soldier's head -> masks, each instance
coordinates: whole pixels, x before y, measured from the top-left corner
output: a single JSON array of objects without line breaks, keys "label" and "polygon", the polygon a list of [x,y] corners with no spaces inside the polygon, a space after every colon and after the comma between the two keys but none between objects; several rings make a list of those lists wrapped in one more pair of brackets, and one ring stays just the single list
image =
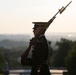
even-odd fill
[{"label": "soldier's head", "polygon": [[[33,32],[35,36],[39,34],[39,31],[43,28],[41,27],[45,27],[43,26],[48,22],[32,22],[34,23]],[[44,31],[43,35],[45,33]]]}]

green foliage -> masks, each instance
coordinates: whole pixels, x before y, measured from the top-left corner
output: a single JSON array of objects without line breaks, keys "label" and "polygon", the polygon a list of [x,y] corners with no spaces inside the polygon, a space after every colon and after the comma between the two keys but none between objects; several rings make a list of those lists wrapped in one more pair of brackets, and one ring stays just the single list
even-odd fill
[{"label": "green foliage", "polygon": [[65,67],[65,58],[70,48],[71,48],[71,44],[72,42],[66,39],[63,39],[62,37],[61,41],[56,43],[56,44],[58,47],[58,48],[56,52],[54,55],[54,62],[53,62],[55,67]]},{"label": "green foliage", "polygon": [[70,75],[76,75],[76,42],[74,42],[72,48],[69,52],[66,58],[66,63],[68,71]]},{"label": "green foliage", "polygon": [[1,47],[0,50],[0,67],[2,67],[3,68],[5,64],[3,63],[7,62],[9,67],[15,68],[16,67],[20,67],[21,66],[17,59],[18,59],[18,58],[23,50],[25,50],[23,48],[19,48],[18,50],[14,48],[10,49],[6,49]]},{"label": "green foliage", "polygon": [[48,66],[50,66],[51,68],[52,64],[52,61],[53,49],[51,46],[51,41],[48,41],[49,50],[48,57],[48,61],[47,62]]},{"label": "green foliage", "polygon": [[1,49],[0,50],[0,70],[1,70],[4,64],[4,59]]},{"label": "green foliage", "polygon": [[[48,62],[49,66],[56,67],[66,67],[67,64],[68,70],[69,72],[72,68],[73,70],[74,68],[76,73],[76,69],[75,70],[74,66],[76,67],[76,65],[74,65],[76,63],[75,58],[76,60],[76,42],[73,43],[72,41],[65,39],[62,38],[60,41],[56,42],[56,46],[59,47],[55,50],[53,50],[51,46],[51,42],[49,41],[50,46],[50,50],[49,54],[50,56],[49,57],[49,61]],[[25,49],[26,51],[27,46],[21,46],[14,48],[15,47],[8,49],[4,48],[0,48],[0,66],[1,68],[4,64],[2,63],[7,62],[8,62],[8,66],[12,68],[22,67],[22,66],[17,60],[17,59],[21,54]],[[65,56],[66,58],[66,66],[65,63]]]}]

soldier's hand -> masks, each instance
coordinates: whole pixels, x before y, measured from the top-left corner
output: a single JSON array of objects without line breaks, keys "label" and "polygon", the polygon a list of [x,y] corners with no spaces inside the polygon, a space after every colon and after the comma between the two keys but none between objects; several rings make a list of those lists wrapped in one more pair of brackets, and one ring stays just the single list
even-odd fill
[{"label": "soldier's hand", "polygon": [[33,37],[30,41],[29,46],[30,44],[30,46],[35,44],[35,39]]}]

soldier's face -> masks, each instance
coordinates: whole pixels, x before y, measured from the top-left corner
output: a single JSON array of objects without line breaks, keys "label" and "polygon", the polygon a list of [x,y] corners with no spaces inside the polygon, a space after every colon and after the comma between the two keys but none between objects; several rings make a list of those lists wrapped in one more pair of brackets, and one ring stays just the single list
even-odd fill
[{"label": "soldier's face", "polygon": [[33,32],[35,36],[39,34],[39,30],[40,31],[42,27],[39,27],[35,29],[34,28]]}]

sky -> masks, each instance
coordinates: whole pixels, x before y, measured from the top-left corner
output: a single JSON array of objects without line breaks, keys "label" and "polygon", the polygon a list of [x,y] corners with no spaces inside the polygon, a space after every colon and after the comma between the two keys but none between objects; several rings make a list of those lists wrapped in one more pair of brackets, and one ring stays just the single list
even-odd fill
[{"label": "sky", "polygon": [[[71,0],[0,0],[0,34],[32,34],[32,29],[34,25],[32,22],[48,22],[58,11],[62,6],[66,6]],[[56,32],[67,33],[67,32],[70,33],[72,32],[76,33],[76,0],[72,0],[72,2],[66,9],[62,14],[58,14],[56,17],[56,18],[47,30],[46,33],[46,34],[50,34],[54,32],[58,33]]]}]

